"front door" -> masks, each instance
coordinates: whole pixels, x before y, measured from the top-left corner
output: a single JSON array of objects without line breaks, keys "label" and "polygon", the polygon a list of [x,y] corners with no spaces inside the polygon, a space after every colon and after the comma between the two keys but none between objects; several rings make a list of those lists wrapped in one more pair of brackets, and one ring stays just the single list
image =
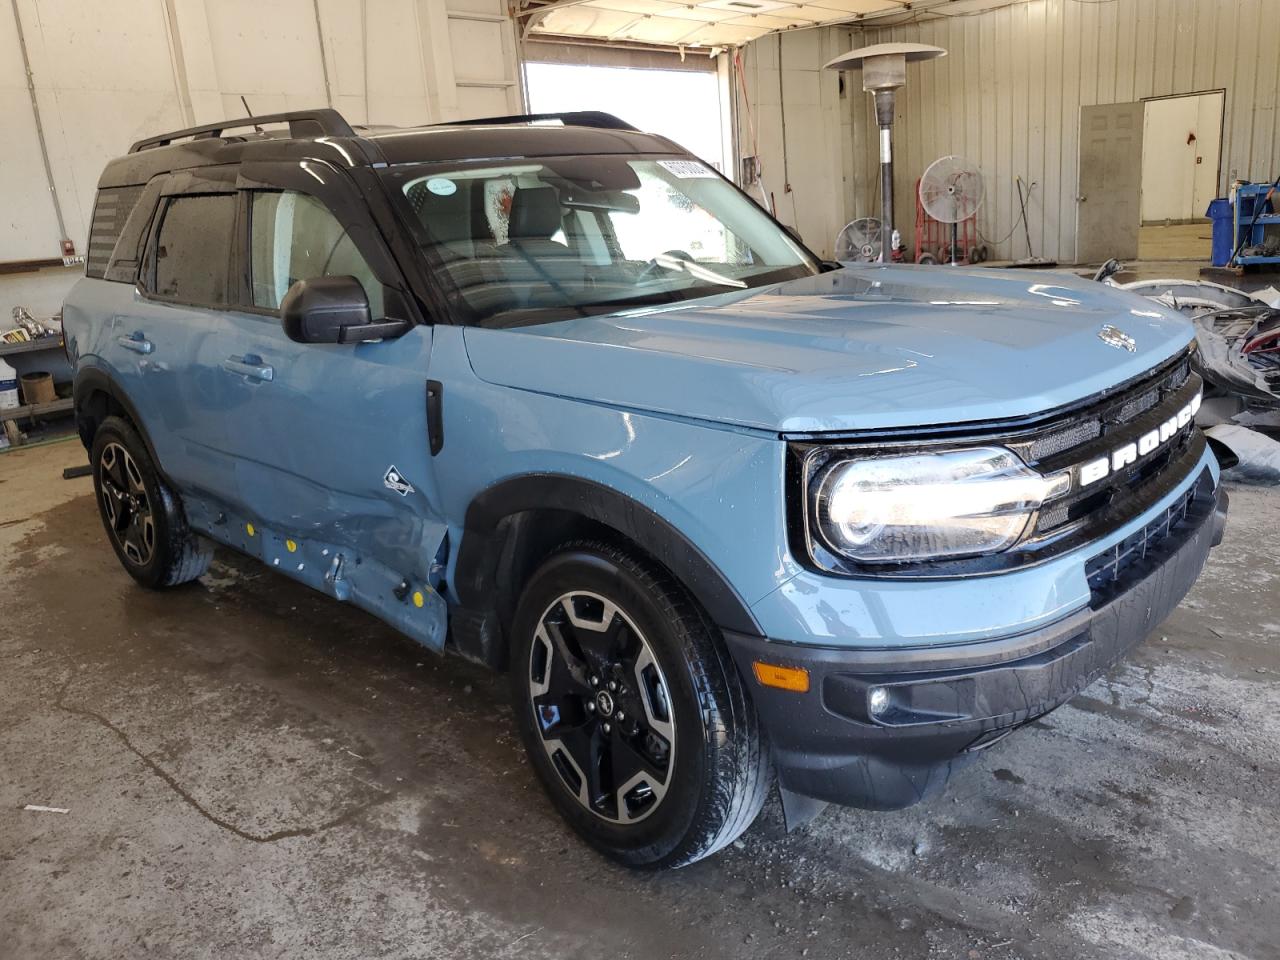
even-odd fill
[{"label": "front door", "polygon": [[444,643],[445,603],[438,593],[445,528],[437,494],[427,431],[426,384],[433,329],[420,324],[398,339],[358,344],[300,344],[285,336],[277,308],[293,282],[320,276],[354,275],[366,289],[374,318],[404,317],[407,305],[393,264],[370,223],[359,221],[360,204],[350,204],[345,174],[312,160],[299,164],[244,164],[239,182],[243,242],[241,308],[226,315],[218,368],[227,392],[227,436],[236,475],[237,508],[245,526],[257,523],[258,552],[272,565],[364,607],[426,645],[439,649]]},{"label": "front door", "polygon": [[1137,257],[1140,220],[1140,201],[1142,182],[1142,142],[1144,106],[1141,102],[1082,106],[1080,121],[1080,147],[1076,258],[1078,263],[1099,263],[1110,258],[1131,259]]}]

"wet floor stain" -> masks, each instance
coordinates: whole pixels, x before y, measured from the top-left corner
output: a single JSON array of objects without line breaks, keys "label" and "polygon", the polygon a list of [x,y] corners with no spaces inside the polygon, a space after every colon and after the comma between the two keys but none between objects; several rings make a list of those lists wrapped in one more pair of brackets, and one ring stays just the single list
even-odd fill
[{"label": "wet floor stain", "polygon": [[[0,919],[14,956],[136,956],[531,958],[950,958],[1074,960],[1265,960],[1279,940],[1280,783],[1280,595],[1256,590],[1250,569],[1280,567],[1276,544],[1247,530],[1280,528],[1280,499],[1234,489],[1228,539],[1188,601],[1133,657],[1074,703],[1005,740],[956,776],[943,796],[896,814],[834,809],[788,835],[775,801],[742,839],[712,860],[664,875],[617,869],[587,850],[551,811],[523,757],[508,708],[505,679],[460,661],[435,657],[366,616],[225,552],[202,583],[160,594],[140,590],[118,569],[87,495],[10,528],[0,632]],[[28,803],[69,810],[59,816],[23,810]]]}]

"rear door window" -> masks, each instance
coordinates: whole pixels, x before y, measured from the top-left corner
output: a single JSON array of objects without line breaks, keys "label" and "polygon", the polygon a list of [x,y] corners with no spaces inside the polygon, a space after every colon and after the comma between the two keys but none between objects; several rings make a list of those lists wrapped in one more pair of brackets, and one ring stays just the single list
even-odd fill
[{"label": "rear door window", "polygon": [[157,296],[195,305],[226,306],[233,301],[230,265],[233,253],[236,198],[234,194],[201,194],[174,197],[169,200],[161,221],[154,250],[153,293]]}]

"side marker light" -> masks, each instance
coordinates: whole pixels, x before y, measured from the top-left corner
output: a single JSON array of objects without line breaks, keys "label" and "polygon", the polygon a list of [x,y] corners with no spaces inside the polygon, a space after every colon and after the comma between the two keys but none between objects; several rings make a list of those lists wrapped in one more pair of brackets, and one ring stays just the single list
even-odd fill
[{"label": "side marker light", "polygon": [[753,661],[753,671],[758,682],[764,686],[800,693],[808,692],[810,685],[809,675],[806,669],[780,666],[759,661]]}]

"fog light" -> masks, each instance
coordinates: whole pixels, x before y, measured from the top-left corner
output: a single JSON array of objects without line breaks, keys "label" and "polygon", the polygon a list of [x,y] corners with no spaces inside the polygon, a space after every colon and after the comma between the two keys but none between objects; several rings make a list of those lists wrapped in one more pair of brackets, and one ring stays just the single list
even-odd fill
[{"label": "fog light", "polygon": [[890,698],[888,690],[883,687],[873,687],[868,690],[868,705],[869,713],[873,716],[877,716],[885,712],[890,705]]}]

